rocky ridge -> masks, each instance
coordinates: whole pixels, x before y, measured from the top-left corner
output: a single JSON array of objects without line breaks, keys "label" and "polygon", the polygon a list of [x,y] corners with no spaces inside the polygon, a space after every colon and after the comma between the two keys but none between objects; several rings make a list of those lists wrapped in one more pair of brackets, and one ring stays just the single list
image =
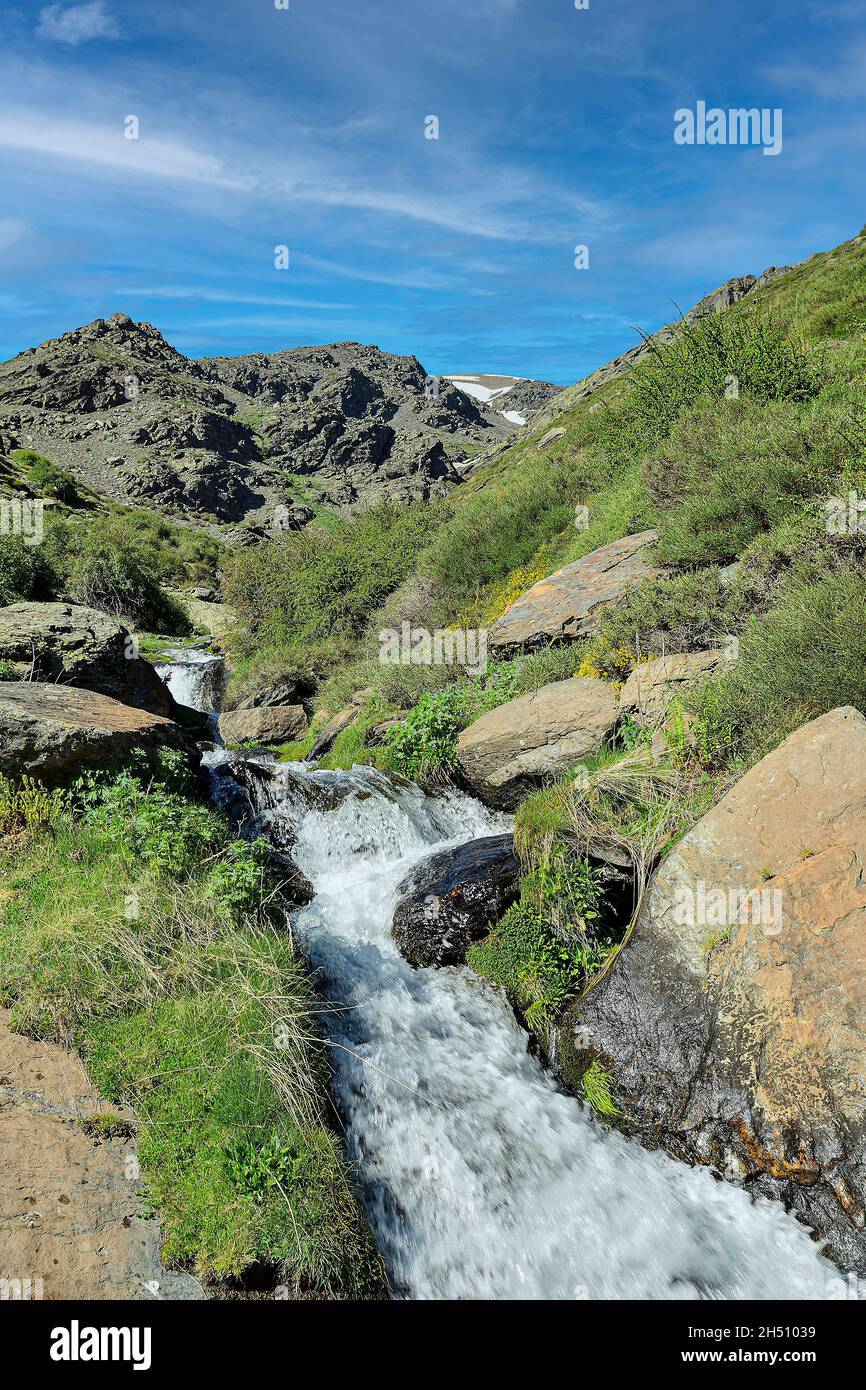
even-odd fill
[{"label": "rocky ridge", "polygon": [[35,347],[0,365],[0,443],[6,454],[19,447],[39,452],[96,494],[127,505],[142,505],[174,518],[220,530],[226,539],[243,542],[306,525],[324,509],[340,511],[386,499],[402,502],[439,496],[461,481],[455,465],[514,435],[514,426],[440,377],[435,387],[417,358],[392,356],[372,346],[346,343],[229,358],[186,359],[152,326],[115,313]]}]

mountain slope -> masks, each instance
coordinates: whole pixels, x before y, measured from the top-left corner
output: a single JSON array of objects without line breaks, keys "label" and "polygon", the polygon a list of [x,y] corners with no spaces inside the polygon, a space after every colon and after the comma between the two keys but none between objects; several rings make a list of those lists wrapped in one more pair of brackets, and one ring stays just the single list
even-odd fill
[{"label": "mountain slope", "polygon": [[0,366],[0,443],[6,452],[19,447],[36,450],[100,495],[206,525],[240,528],[227,539],[255,539],[273,528],[298,529],[325,509],[341,510],[386,499],[402,502],[444,494],[461,480],[454,464],[514,435],[509,423],[445,382],[434,393],[422,365],[413,357],[397,357],[368,346],[348,343],[232,358],[189,360],[168,344],[156,328],[116,313],[27,351]]}]

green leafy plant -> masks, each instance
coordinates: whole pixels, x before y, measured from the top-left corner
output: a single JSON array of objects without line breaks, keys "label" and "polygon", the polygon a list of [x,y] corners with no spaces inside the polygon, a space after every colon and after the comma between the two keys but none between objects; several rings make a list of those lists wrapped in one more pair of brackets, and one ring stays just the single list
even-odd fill
[{"label": "green leafy plant", "polygon": [[477,695],[473,690],[463,685],[453,685],[437,693],[425,694],[407,716],[403,724],[390,733],[387,744],[390,765],[396,771],[414,780],[429,782],[448,778],[455,766],[458,735],[470,720]]},{"label": "green leafy plant", "polygon": [[36,494],[68,503],[74,502],[77,498],[77,488],[74,478],[60,469],[45,457],[33,450],[12,450],[11,459],[20,470]]},{"label": "green leafy plant", "polygon": [[262,1144],[245,1135],[235,1138],[226,1149],[226,1162],[229,1178],[237,1190],[259,1202],[263,1201],[271,1189],[276,1188],[285,1196],[300,1176],[303,1166],[303,1153],[297,1142],[292,1143],[275,1130]]},{"label": "green leafy plant", "polygon": [[24,830],[30,833],[51,828],[58,821],[66,806],[66,794],[61,788],[47,789],[39,782],[25,775],[18,784],[0,774],[0,836],[18,830]]}]

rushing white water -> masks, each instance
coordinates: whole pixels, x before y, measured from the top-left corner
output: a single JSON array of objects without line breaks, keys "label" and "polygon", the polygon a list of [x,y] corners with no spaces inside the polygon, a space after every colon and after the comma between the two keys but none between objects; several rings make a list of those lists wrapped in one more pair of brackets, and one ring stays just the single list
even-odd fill
[{"label": "rushing white water", "polygon": [[[389,936],[397,884],[412,865],[431,852],[501,828],[501,821],[459,794],[435,800],[366,768],[346,773],[311,772],[293,764],[270,784],[260,829],[295,836],[294,858],[315,886],[317,898],[295,916],[295,928],[332,1004],[323,1021],[334,1051],[335,1089],[365,1206],[398,1296],[417,1299],[746,1298],[825,1298],[841,1278],[801,1227],[777,1204],[759,1199],[610,1132],[575,1098],[563,1094],[527,1048],[527,1039],[502,996],[464,969],[414,970],[402,960]],[[327,796],[329,805],[311,805],[302,788]]]},{"label": "rushing white water", "polygon": [[157,672],[169,688],[175,700],[180,704],[203,713],[211,714],[221,707],[225,673],[223,657],[205,651],[190,648],[165,651],[169,661],[156,666]]}]

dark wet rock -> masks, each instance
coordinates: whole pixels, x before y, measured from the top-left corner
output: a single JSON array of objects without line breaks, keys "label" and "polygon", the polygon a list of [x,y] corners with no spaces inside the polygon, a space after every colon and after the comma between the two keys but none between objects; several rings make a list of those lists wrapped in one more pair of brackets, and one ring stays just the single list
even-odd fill
[{"label": "dark wet rock", "polygon": [[398,887],[399,902],[393,918],[392,933],[404,957],[415,967],[452,965],[462,963],[471,944],[483,938],[519,894],[520,862],[515,852],[512,834],[504,834],[475,840],[455,849],[435,854],[414,868]]},{"label": "dark wet rock", "polygon": [[866,1026],[866,719],[852,708],[841,708],[802,727],[742,778],[663,861],[644,898],[634,932],[597,984],[565,1012],[556,1029],[556,1062],[569,1085],[579,1093],[581,1076],[596,1059],[609,1071],[614,1101],[627,1128],[686,1162],[705,1164],[753,1192],[780,1199],[817,1233],[841,1265],[866,1272]]},{"label": "dark wet rock", "polygon": [[227,698],[227,707],[233,710],[248,710],[266,707],[306,704],[315,692],[317,687],[317,678],[311,672],[291,672],[271,681],[239,699],[232,700],[230,691]]},{"label": "dark wet rock", "polygon": [[91,608],[71,604],[23,602],[0,609],[0,659],[11,662],[17,667],[23,679],[84,687],[129,705],[171,718],[176,717],[177,709],[172,696],[152,665],[140,658],[127,630],[119,621]]}]

